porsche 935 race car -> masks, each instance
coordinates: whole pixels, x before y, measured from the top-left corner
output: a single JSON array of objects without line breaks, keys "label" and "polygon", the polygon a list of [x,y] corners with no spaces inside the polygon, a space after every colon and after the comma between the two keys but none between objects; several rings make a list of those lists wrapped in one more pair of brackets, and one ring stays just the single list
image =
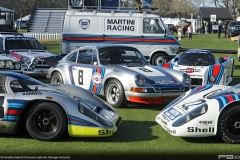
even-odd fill
[{"label": "porsche 935 race car", "polygon": [[190,76],[182,72],[150,65],[140,52],[140,51],[133,47],[127,46],[110,45],[106,46],[102,45],[103,46],[86,46],[75,49],[64,57],[59,63],[53,59],[47,57],[46,61],[51,67],[47,74],[47,78],[51,78],[51,83],[61,83],[77,85],[89,90],[94,93],[101,96],[105,96],[107,102],[114,107],[121,107],[126,106],[127,102],[131,102],[149,104],[158,104],[167,103],[189,89],[191,81]]},{"label": "porsche 935 race car", "polygon": [[198,86],[211,84],[222,85],[228,85],[232,80],[232,78],[234,70],[234,59],[230,56],[225,56],[215,59],[214,55],[209,51],[208,50],[190,49],[174,57],[173,59],[166,63],[160,65],[160,67],[169,68],[182,71],[190,75],[191,77],[191,86],[194,87]]},{"label": "porsche 935 race car", "polygon": [[200,86],[193,89],[180,96],[167,105],[156,117],[156,122],[160,124],[163,128],[173,136],[190,137],[205,137],[219,135],[226,143],[240,143],[240,86],[239,84],[235,86],[213,85]]},{"label": "porsche 935 race car", "polygon": [[11,72],[0,72],[0,133],[6,133],[13,134],[23,130],[25,128],[32,137],[38,140],[49,141],[54,141],[60,138],[63,134],[68,132],[69,135],[73,137],[103,137],[112,136],[117,131],[118,127],[121,122],[121,118],[114,108],[91,92],[80,87],[67,84],[58,84],[48,85],[22,74]]}]

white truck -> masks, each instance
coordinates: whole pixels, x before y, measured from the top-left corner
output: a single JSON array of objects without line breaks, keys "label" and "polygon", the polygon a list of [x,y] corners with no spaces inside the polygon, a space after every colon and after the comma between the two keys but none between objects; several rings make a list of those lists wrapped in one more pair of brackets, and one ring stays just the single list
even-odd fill
[{"label": "white truck", "polygon": [[62,38],[62,54],[66,54],[75,49],[81,46],[101,44],[110,44],[129,45],[139,49],[142,54],[154,65],[159,65],[173,58],[178,52],[179,47],[181,46],[177,39],[171,35],[160,16],[152,13],[157,10],[155,9],[147,7],[146,9],[133,7],[121,7],[121,0],[96,0],[90,5],[88,0],[88,6],[84,6],[84,0],[69,0],[69,8],[65,15]]}]

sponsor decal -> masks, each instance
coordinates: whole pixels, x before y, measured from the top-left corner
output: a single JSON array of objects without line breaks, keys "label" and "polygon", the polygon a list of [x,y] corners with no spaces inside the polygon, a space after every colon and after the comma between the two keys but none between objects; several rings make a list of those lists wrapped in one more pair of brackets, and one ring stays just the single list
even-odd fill
[{"label": "sponsor decal", "polygon": [[214,127],[203,128],[195,127],[188,127],[187,130],[187,132],[203,133],[209,133],[214,132]]},{"label": "sponsor decal", "polygon": [[4,125],[0,125],[0,129],[5,130],[10,130],[11,128],[11,126]]},{"label": "sponsor decal", "polygon": [[162,113],[162,118],[167,122],[171,121],[170,120],[168,117],[163,114]]},{"label": "sponsor decal", "polygon": [[176,130],[172,130],[168,128],[167,127],[167,132],[171,133],[172,134],[176,134]]},{"label": "sponsor decal", "polygon": [[105,129],[107,130],[99,130],[98,133],[100,135],[112,135],[116,132],[115,131],[109,130]]},{"label": "sponsor decal", "polygon": [[79,22],[80,27],[84,30],[86,30],[90,25],[90,20],[88,19],[80,19]]},{"label": "sponsor decal", "polygon": [[33,91],[29,92],[25,92],[21,95],[42,95],[42,92],[36,91]]},{"label": "sponsor decal", "polygon": [[6,40],[37,40],[35,38],[27,37],[7,37]]},{"label": "sponsor decal", "polygon": [[218,159],[240,159],[240,156],[238,155],[218,155]]},{"label": "sponsor decal", "polygon": [[172,80],[158,80],[156,81],[155,82],[155,83],[164,84],[174,84],[176,83]]},{"label": "sponsor decal", "polygon": [[98,85],[101,84],[102,81],[101,74],[97,72],[95,72],[92,77],[92,82],[94,85]]},{"label": "sponsor decal", "polygon": [[141,70],[145,72],[152,72],[152,71],[145,68],[139,68],[139,70]]},{"label": "sponsor decal", "polygon": [[179,70],[187,73],[201,72],[201,69],[187,68],[185,69],[181,69]]},{"label": "sponsor decal", "polygon": [[106,30],[109,31],[131,31],[131,32],[135,31],[135,24],[136,24],[134,19],[106,19]]},{"label": "sponsor decal", "polygon": [[197,121],[197,125],[201,125],[199,126],[203,125],[207,125],[212,126],[214,125],[214,121],[210,121],[204,120],[202,121]]},{"label": "sponsor decal", "polygon": [[177,117],[181,115],[181,113],[175,109],[174,108],[170,108],[162,114],[166,115],[165,116],[171,120],[173,120],[177,118]]}]

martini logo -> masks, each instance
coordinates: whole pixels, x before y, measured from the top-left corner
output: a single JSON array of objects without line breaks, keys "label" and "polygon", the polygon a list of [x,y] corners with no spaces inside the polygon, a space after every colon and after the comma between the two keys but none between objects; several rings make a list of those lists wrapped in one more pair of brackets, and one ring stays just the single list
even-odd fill
[{"label": "martini logo", "polygon": [[198,69],[191,68],[187,68],[185,69],[181,69],[179,70],[187,73],[189,73],[200,72],[202,70]]},{"label": "martini logo", "polygon": [[80,27],[84,30],[86,30],[90,25],[90,20],[86,19],[80,19],[79,22]]},{"label": "martini logo", "polygon": [[99,83],[100,85],[102,81],[101,74],[99,73],[94,73],[93,77],[92,75],[92,80],[93,84],[99,85]]}]

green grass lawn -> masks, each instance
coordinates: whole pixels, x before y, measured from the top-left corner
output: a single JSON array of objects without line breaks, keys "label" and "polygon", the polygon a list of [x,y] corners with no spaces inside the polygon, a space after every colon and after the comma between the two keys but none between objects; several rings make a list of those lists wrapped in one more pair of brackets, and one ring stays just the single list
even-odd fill
[{"label": "green grass lawn", "polygon": [[[116,109],[122,117],[123,121],[117,133],[111,137],[105,138],[72,138],[67,136],[57,142],[43,142],[33,139],[26,133],[14,135],[0,134],[0,156],[13,156],[71,156],[71,159],[104,159],[108,158],[109,159],[142,159],[172,159],[170,160],[179,159],[218,159],[218,155],[240,155],[240,145],[227,144],[217,137],[199,138],[184,138],[171,136],[155,122],[155,117],[165,105],[140,105],[138,106],[130,106],[127,108]],[[237,42],[224,38],[218,39],[216,34],[212,35],[193,35],[193,40],[189,41],[186,37],[180,41],[183,48],[200,48],[233,49],[237,49]],[[49,52],[58,54],[60,50],[59,46],[59,41],[41,41],[42,44],[47,47]],[[235,58],[236,68],[234,75],[234,81],[231,85],[239,83],[239,79],[240,75],[239,70],[239,66],[236,55],[231,55]],[[216,57],[223,55],[221,54],[215,54]],[[88,157],[90,156],[97,156],[95,157]]]}]

